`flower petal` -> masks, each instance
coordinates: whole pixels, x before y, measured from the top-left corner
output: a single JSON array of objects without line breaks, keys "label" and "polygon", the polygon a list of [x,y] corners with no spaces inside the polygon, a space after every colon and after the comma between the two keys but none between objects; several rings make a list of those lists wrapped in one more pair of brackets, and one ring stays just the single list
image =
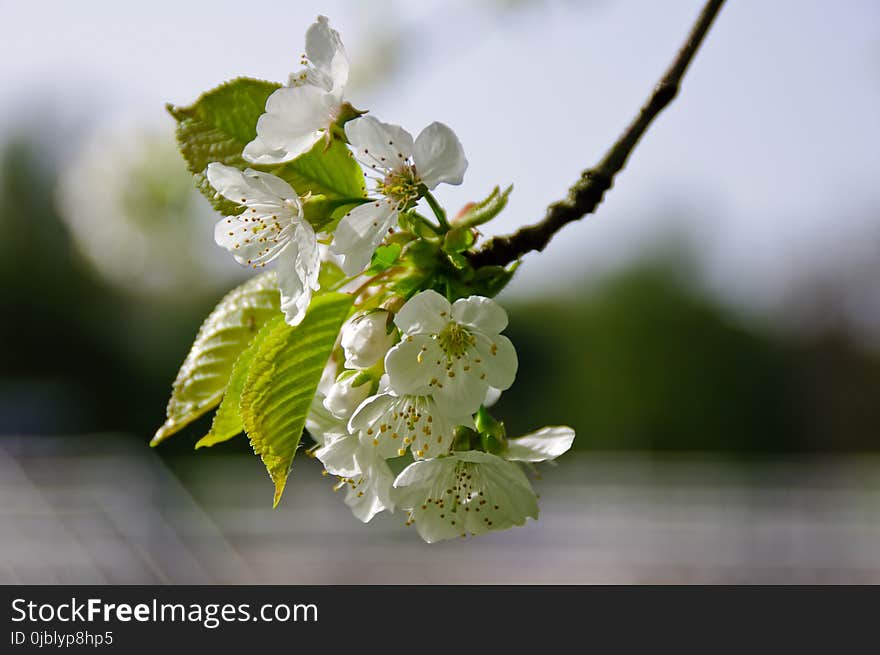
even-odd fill
[{"label": "flower petal", "polygon": [[361,447],[355,451],[355,460],[361,472],[351,480],[345,502],[351,509],[355,517],[365,523],[370,521],[375,515],[384,510],[393,511],[395,506],[392,496],[392,488],[394,477],[386,462],[375,453]]},{"label": "flower petal", "polygon": [[465,451],[437,459],[418,461],[404,469],[394,481],[396,504],[402,508],[410,511],[420,535],[429,543],[470,533],[478,534],[524,524],[528,518],[538,518],[537,498],[529,482],[518,465],[491,454],[477,451]]},{"label": "flower petal", "polygon": [[430,189],[434,189],[440,183],[455,185],[461,184],[468,165],[460,141],[453,131],[446,125],[438,122],[434,122],[425,128],[418,136],[413,147],[413,159],[417,173],[422,182]]},{"label": "flower petal", "polygon": [[442,412],[458,415],[475,413],[479,408],[486,395],[490,382],[481,364],[476,364],[473,359],[464,357],[460,359],[454,359],[447,365],[442,367],[433,388],[433,396]]},{"label": "flower petal", "polygon": [[405,334],[421,334],[425,333],[436,334],[442,331],[451,320],[452,308],[447,299],[440,294],[432,290],[426,290],[415,295],[404,304],[396,315],[394,321],[398,328]]},{"label": "flower petal", "polygon": [[499,389],[490,386],[482,403],[483,406],[487,408],[494,406],[500,398],[502,393]]},{"label": "flower petal", "polygon": [[[262,207],[283,211],[288,214],[292,212],[299,213],[299,204],[297,192],[285,181],[273,175],[249,169],[243,171],[231,166],[227,166],[217,162],[209,163],[206,172],[206,177],[213,188],[221,195],[234,203],[248,207]],[[295,205],[287,211],[285,207],[285,200],[295,201]]]},{"label": "flower petal", "polygon": [[244,147],[242,155],[245,160],[251,163],[264,165],[282,163],[289,159],[287,152],[283,149],[276,149],[269,147],[259,135]]},{"label": "flower petal", "polygon": [[257,124],[258,136],[266,146],[274,151],[284,153],[279,162],[289,161],[310,150],[322,137],[322,133],[312,125],[291,125],[287,120],[276,115],[267,113],[260,117]]},{"label": "flower petal", "polygon": [[488,384],[502,391],[510,387],[515,379],[518,366],[518,360],[515,348],[509,339],[502,335],[489,337],[481,333],[475,333],[476,341],[476,348],[481,360],[481,365],[487,376]]},{"label": "flower petal", "polygon": [[356,149],[358,159],[368,167],[375,169],[393,170],[406,162],[412,154],[413,148],[413,140],[411,135],[400,126],[384,123],[371,116],[366,116],[345,123],[345,131],[351,145]]},{"label": "flower petal", "polygon": [[387,352],[397,339],[397,330],[392,327],[389,333],[388,322],[391,317],[389,311],[381,309],[357,315],[348,321],[341,330],[340,342],[345,356],[345,367],[352,369],[364,369],[372,366],[385,356]]},{"label": "flower petal", "polygon": [[313,400],[306,421],[306,428],[309,434],[320,447],[327,444],[334,439],[348,434],[345,423],[332,415],[323,405],[324,394],[319,391]]},{"label": "flower petal", "polygon": [[462,416],[449,414],[443,411],[431,397],[420,398],[416,406],[418,419],[415,423],[411,438],[411,450],[414,458],[418,459],[429,458],[445,455],[451,450],[455,435],[455,428],[461,425],[474,428],[473,416],[469,415]]},{"label": "flower petal", "polygon": [[527,518],[538,519],[539,509],[536,495],[520,466],[494,455],[478,451],[467,451],[456,454],[462,462],[471,463],[467,470],[471,477],[469,481],[472,495],[468,506],[471,510],[464,512],[467,531],[476,535],[483,534],[491,530],[502,530],[525,524]]},{"label": "flower petal", "polygon": [[452,315],[455,321],[469,327],[474,328],[488,335],[497,335],[507,327],[508,319],[506,311],[495,301],[487,297],[474,295],[469,297],[456,300],[452,307]]},{"label": "flower petal", "polygon": [[388,414],[398,399],[398,397],[389,393],[379,393],[368,398],[363,401],[351,416],[348,424],[348,428],[351,433],[364,432],[382,420],[384,416]]},{"label": "flower petal", "polygon": [[304,220],[295,222],[295,232],[293,238],[298,247],[296,266],[306,287],[316,291],[320,289],[319,278],[321,261],[320,256],[320,251],[316,235],[310,223]]},{"label": "flower petal", "polygon": [[394,498],[397,505],[412,512],[418,533],[428,544],[456,537],[462,533],[463,519],[458,516],[458,510],[454,500],[445,492],[456,487],[456,468],[459,462],[453,457],[417,461],[405,468],[394,481]]},{"label": "flower petal", "polygon": [[[250,183],[251,188],[260,193],[260,196],[267,199],[276,199],[284,201],[285,207],[295,215],[302,215],[302,207],[298,194],[289,183],[281,178],[269,173],[258,171],[249,168],[244,170],[244,176]],[[249,199],[244,204],[248,207],[252,204]]]},{"label": "flower petal", "polygon": [[565,426],[550,426],[526,435],[508,440],[506,448],[501,454],[506,459],[512,461],[538,462],[555,459],[570,449],[576,433],[572,428]]},{"label": "flower petal", "polygon": [[325,76],[331,84],[328,91],[339,90],[347,83],[349,72],[349,61],[339,33],[330,27],[328,20],[325,16],[318,16],[317,20],[308,29],[306,33],[306,55],[317,70]]},{"label": "flower petal", "polygon": [[216,243],[230,252],[240,264],[256,267],[266,264],[277,258],[289,243],[293,235],[294,227],[290,224],[284,225],[279,218],[262,214],[247,213],[237,216],[229,216],[217,223],[214,232]]},{"label": "flower petal", "polygon": [[368,267],[373,253],[397,220],[397,211],[392,201],[383,199],[360,205],[349,212],[339,221],[330,251],[343,257],[342,270],[349,276],[358,274]]},{"label": "flower petal", "polygon": [[256,159],[269,157],[274,162],[290,160],[309,150],[323,135],[324,131],[332,121],[337,102],[335,98],[324,90],[315,86],[308,85],[296,87],[282,87],[271,94],[267,100],[265,113],[261,115],[257,122],[257,138],[246,146],[244,153],[246,159],[253,157]]},{"label": "flower petal", "polygon": [[311,301],[312,291],[318,289],[318,275],[320,264],[319,255],[314,233],[310,225],[303,220],[296,227],[295,236],[279,255],[277,268],[279,286],[281,293],[281,309],[285,316],[285,321],[290,325],[298,325],[305,316]]},{"label": "flower petal", "polygon": [[347,478],[353,477],[361,473],[360,467],[355,459],[355,453],[360,447],[357,437],[352,435],[347,435],[326,441],[324,445],[316,450],[314,454],[322,463],[327,471],[332,474]]},{"label": "flower petal", "polygon": [[436,341],[428,335],[405,336],[400,342],[390,349],[385,358],[385,366],[391,388],[399,395],[429,395],[432,390],[431,381],[439,379],[443,371],[442,362],[444,357]]}]

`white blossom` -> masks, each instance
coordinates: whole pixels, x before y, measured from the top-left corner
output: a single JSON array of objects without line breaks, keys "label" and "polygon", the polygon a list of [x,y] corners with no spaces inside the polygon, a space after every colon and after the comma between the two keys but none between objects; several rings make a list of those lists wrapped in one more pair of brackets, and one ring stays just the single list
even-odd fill
[{"label": "white blossom", "polygon": [[490,386],[487,391],[484,399],[482,405],[487,408],[494,406],[498,401],[501,397],[502,391],[494,387]]},{"label": "white blossom", "polygon": [[345,501],[359,521],[368,522],[378,513],[385,510],[393,511],[392,486],[394,477],[386,462],[373,450],[362,447],[357,436],[348,434],[345,420],[340,420],[325,408],[323,394],[317,393],[305,424],[309,433],[320,446],[314,453],[324,466],[326,471],[340,478],[335,490],[346,489]]},{"label": "white blossom", "polygon": [[470,414],[476,412],[491,387],[504,391],[513,383],[518,365],[515,349],[509,339],[499,334],[507,325],[507,313],[491,299],[479,296],[459,299],[452,305],[439,293],[429,290],[417,294],[407,301],[395,317],[395,322],[402,333],[401,341],[390,350],[384,361],[391,388],[400,395],[431,395],[444,410]]},{"label": "white blossom", "polygon": [[396,331],[393,327],[389,332],[388,327],[390,323],[390,312],[383,309],[356,316],[349,320],[343,328],[341,334],[341,345],[345,354],[345,367],[353,369],[362,369],[369,368],[382,359],[397,339]]},{"label": "white blossom", "polygon": [[339,420],[347,420],[355,410],[370,394],[373,386],[371,382],[360,380],[357,374],[342,375],[330,387],[323,402],[324,407]]},{"label": "white blossom", "polygon": [[520,437],[508,439],[506,444],[500,455],[504,458],[511,461],[532,462],[541,462],[555,459],[570,449],[576,433],[572,428],[565,426],[550,426]]},{"label": "white blossom", "polygon": [[329,132],[330,128],[339,118],[349,73],[349,61],[338,32],[330,28],[327,17],[319,16],[306,32],[306,51],[301,62],[304,68],[290,77],[289,85],[273,92],[267,100],[264,113],[257,122],[257,137],[244,148],[243,157],[252,163],[273,164],[288,161],[306,152]]},{"label": "white blossom", "polygon": [[310,435],[319,447],[328,444],[336,438],[348,435],[347,426],[347,421],[338,419],[322,404],[326,396],[320,387],[312,401],[305,423],[305,427]]},{"label": "white blossom", "polygon": [[519,466],[498,456],[479,451],[461,451],[445,457],[417,461],[405,468],[394,481],[396,505],[410,512],[409,523],[414,523],[421,537],[428,543],[459,536],[483,534],[491,530],[502,530],[524,524],[528,518],[537,519],[539,510],[536,496],[527,478]]},{"label": "white blossom", "polygon": [[453,444],[455,428],[460,425],[474,427],[473,418],[467,414],[449,415],[438,408],[436,402],[429,396],[399,395],[392,391],[387,390],[368,399],[357,408],[349,423],[349,432],[359,434],[362,445],[367,448],[373,448],[384,458],[403,456],[409,448],[416,459],[435,457],[447,453]]},{"label": "white blossom", "polygon": [[315,232],[303,215],[302,205],[296,192],[287,182],[273,175],[249,169],[243,170],[217,163],[210,163],[207,168],[207,180],[220,195],[245,208],[240,215],[227,216],[215,225],[215,242],[232,253],[239,263],[257,268],[275,260],[281,294],[281,308],[288,324],[297,325],[304,318],[313,291],[319,289],[318,278],[320,266],[320,256]]},{"label": "white blossom", "polygon": [[332,250],[343,257],[342,267],[347,275],[354,275],[364,270],[369,264],[372,254],[397,223],[399,210],[421,198],[424,188],[431,190],[441,183],[460,185],[468,164],[458,138],[448,126],[435,122],[426,127],[413,142],[412,136],[400,126],[383,123],[369,115],[346,123],[345,131],[358,159],[375,177],[374,199],[353,209],[342,218],[336,230]]},{"label": "white blossom", "polygon": [[346,488],[346,503],[358,519],[367,523],[378,513],[385,510],[392,511],[395,507],[391,494],[394,477],[387,463],[375,450],[364,448],[356,435],[345,434],[328,439],[315,453],[329,473],[339,476],[340,480],[335,489]]}]

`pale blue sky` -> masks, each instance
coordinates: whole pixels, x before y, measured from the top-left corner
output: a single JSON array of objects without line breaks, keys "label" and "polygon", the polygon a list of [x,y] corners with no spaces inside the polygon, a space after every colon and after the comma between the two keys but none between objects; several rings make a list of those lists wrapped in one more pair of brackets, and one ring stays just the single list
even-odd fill
[{"label": "pale blue sky", "polygon": [[[383,83],[351,89],[351,101],[387,121],[400,123],[415,133],[432,120],[445,121],[459,133],[471,164],[462,188],[445,188],[439,195],[453,207],[486,194],[496,183],[516,185],[508,212],[489,229],[496,233],[539,218],[548,203],[562,196],[581,169],[595,161],[635,112],[674,53],[702,3],[698,0],[517,3],[517,11],[499,12],[495,2],[189,2],[159,0],[143,3],[80,0],[75,2],[0,2],[5,27],[0,46],[0,129],[9,129],[34,102],[56,115],[82,116],[88,110],[109,118],[132,113],[161,122],[164,102],[189,103],[202,91],[239,74],[282,81],[297,64],[305,28],[317,13],[325,13],[341,32],[354,64],[378,52],[393,32],[403,37],[401,59]],[[615,268],[659,235],[681,228],[699,245],[710,270],[709,285],[722,289],[731,300],[773,305],[790,282],[828,260],[880,256],[880,3],[868,0],[843,2],[738,0],[726,5],[687,77],[682,94],[650,130],[596,216],[563,231],[543,256],[530,256],[510,292],[544,291],[561,273]]]}]

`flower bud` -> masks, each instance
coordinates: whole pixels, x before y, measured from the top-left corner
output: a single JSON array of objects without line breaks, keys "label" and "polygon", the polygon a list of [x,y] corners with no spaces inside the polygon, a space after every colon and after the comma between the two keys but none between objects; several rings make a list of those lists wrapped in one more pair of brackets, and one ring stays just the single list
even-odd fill
[{"label": "flower bud", "polygon": [[373,386],[369,379],[364,380],[362,375],[354,374],[340,377],[329,389],[323,401],[324,407],[339,420],[346,420],[353,414],[355,410],[370,394]]},{"label": "flower bud", "polygon": [[369,368],[385,356],[387,352],[396,341],[396,336],[393,329],[389,334],[390,313],[384,310],[379,310],[353,318],[342,330],[341,343],[345,353],[345,367],[350,368]]}]

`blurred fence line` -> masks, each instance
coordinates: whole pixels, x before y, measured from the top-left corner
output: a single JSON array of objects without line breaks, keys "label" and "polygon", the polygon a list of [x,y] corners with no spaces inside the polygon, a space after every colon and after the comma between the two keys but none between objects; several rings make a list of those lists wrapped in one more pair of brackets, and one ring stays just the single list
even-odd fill
[{"label": "blurred fence line", "polygon": [[366,526],[356,522],[312,459],[298,459],[281,507],[271,510],[271,486],[257,458],[243,455],[195,455],[166,461],[134,437],[105,435],[88,437],[0,439],[0,582],[7,583],[464,583],[748,583],[880,583],[880,458],[806,457],[736,461],[698,453],[660,457],[643,453],[575,453],[545,470],[537,483],[542,505],[541,520],[511,531],[428,546],[397,516],[381,516]]}]

